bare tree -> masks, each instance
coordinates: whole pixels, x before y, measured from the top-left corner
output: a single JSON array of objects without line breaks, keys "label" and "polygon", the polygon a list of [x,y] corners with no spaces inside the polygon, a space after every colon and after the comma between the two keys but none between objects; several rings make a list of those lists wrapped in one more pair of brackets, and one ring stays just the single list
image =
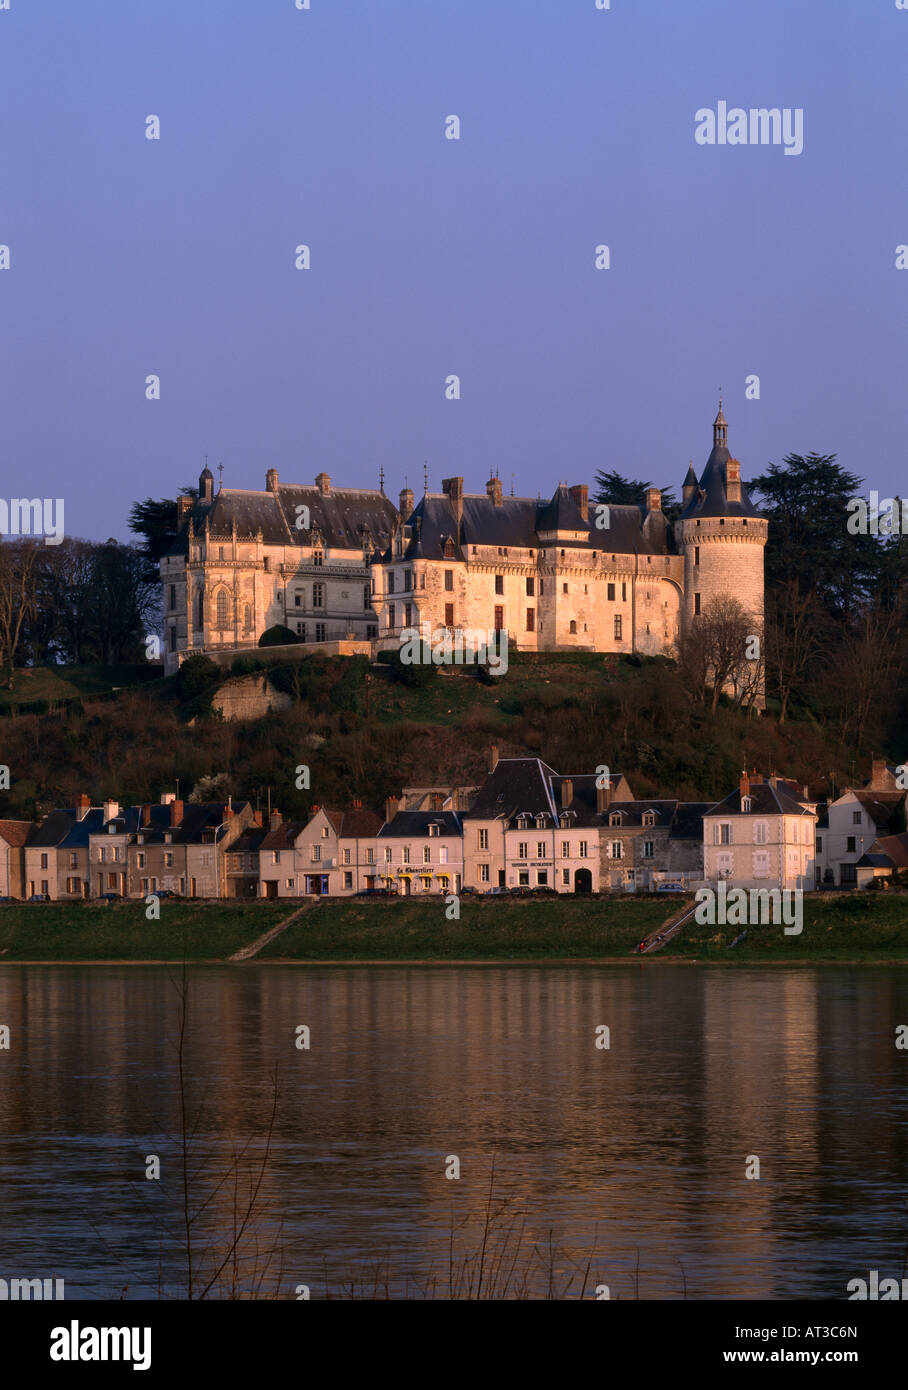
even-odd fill
[{"label": "bare tree", "polygon": [[8,689],[13,689],[15,661],[24,625],[35,611],[39,544],[31,540],[21,540],[0,544],[0,656],[5,673],[4,682]]},{"label": "bare tree", "polygon": [[802,592],[797,580],[789,580],[774,596],[766,625],[766,658],[779,694],[780,704],[779,724],[784,724],[792,691],[798,687],[826,648],[824,612],[813,591]]}]

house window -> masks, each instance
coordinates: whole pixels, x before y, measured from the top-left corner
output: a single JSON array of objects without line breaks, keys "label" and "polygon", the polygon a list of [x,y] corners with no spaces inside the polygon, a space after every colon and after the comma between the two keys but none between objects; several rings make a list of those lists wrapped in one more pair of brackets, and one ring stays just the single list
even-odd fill
[{"label": "house window", "polygon": [[520,859],[528,859],[528,842],[519,842],[518,847],[518,853],[517,857]]},{"label": "house window", "polygon": [[450,559],[455,557],[455,548],[453,539],[449,538],[445,541],[444,550],[444,558]]},{"label": "house window", "polygon": [[767,822],[763,821],[756,821],[754,824],[754,842],[757,844],[767,844],[767,839],[768,829]]},{"label": "house window", "polygon": [[428,833],[430,837],[439,837],[440,827],[435,823],[429,825],[428,829]]},{"label": "house window", "polygon": [[607,601],[615,601],[615,584],[611,582],[607,584]]},{"label": "house window", "polygon": [[614,616],[614,638],[618,641],[622,640],[622,615],[619,614]]},{"label": "house window", "polygon": [[622,817],[620,812],[611,814],[609,820],[610,825],[615,826],[620,826],[622,823]]},{"label": "house window", "polygon": [[70,852],[70,868],[76,868],[78,863],[78,858],[76,852]]},{"label": "house window", "polygon": [[145,867],[145,853],[140,851],[137,855],[137,866],[140,870]]},{"label": "house window", "polygon": [[297,590],[294,594],[294,606],[301,607],[302,599],[302,592]]},{"label": "house window", "polygon": [[588,857],[588,842],[581,840],[579,844],[579,857],[584,858]]},{"label": "house window", "polygon": [[852,836],[848,836],[846,843],[846,853],[856,853],[856,838]]},{"label": "house window", "polygon": [[412,571],[406,569],[403,576],[403,583],[404,591],[410,591],[412,587]]},{"label": "house window", "polygon": [[575,620],[570,620],[569,630],[570,634],[577,634],[577,624]]},{"label": "house window", "polygon": [[342,852],[342,862],[345,864],[351,864],[351,850],[348,848],[344,848]]},{"label": "house window", "polygon": [[280,864],[280,856],[281,852],[278,850],[274,850],[276,851],[272,851],[272,864]]},{"label": "house window", "polygon": [[225,559],[225,547],[221,546],[219,547],[218,556],[219,560],[222,561]]},{"label": "house window", "polygon": [[370,588],[367,584],[363,589],[363,605],[365,610],[369,610],[371,607],[371,597]]},{"label": "house window", "polygon": [[169,606],[172,611],[176,606],[176,585],[169,585]]},{"label": "house window", "polygon": [[321,858],[321,845],[316,844],[311,847],[311,858],[312,862],[320,862]]},{"label": "house window", "polygon": [[610,845],[610,857],[615,860],[620,860],[623,856],[623,844],[619,841],[613,841]]},{"label": "house window", "polygon": [[303,642],[305,642],[307,638],[307,626],[305,622],[298,622],[296,625],[298,635],[302,638]]},{"label": "house window", "polygon": [[489,844],[489,833],[487,829],[478,829],[478,848],[481,850],[488,850]]},{"label": "house window", "polygon": [[313,585],[313,608],[319,608],[324,607],[324,589],[325,587],[323,583],[317,583]]},{"label": "house window", "polygon": [[643,858],[650,859],[654,857],[654,842],[651,840],[647,840],[643,842]]},{"label": "house window", "polygon": [[570,885],[570,871],[567,867],[562,870],[562,883],[565,887]]},{"label": "house window", "polygon": [[537,870],[537,886],[547,886],[548,882],[548,871],[544,869]]},{"label": "house window", "polygon": [[326,627],[324,623],[315,623],[315,638],[316,642],[322,642],[326,640]]},{"label": "house window", "polygon": [[412,604],[408,602],[404,607],[405,614],[404,623],[406,627],[412,627]]},{"label": "house window", "polygon": [[228,595],[223,589],[218,591],[216,598],[216,627],[220,630],[227,628],[228,618]]},{"label": "house window", "polygon": [[479,881],[487,884],[490,880],[490,866],[487,864],[480,864],[478,868]]},{"label": "house window", "polygon": [[393,857],[393,847],[387,846],[384,851],[385,864],[391,864]]},{"label": "house window", "polygon": [[651,826],[655,825],[655,812],[648,811],[643,814],[642,823],[645,826]]},{"label": "house window", "polygon": [[750,813],[752,804],[751,798],[746,796],[741,798],[741,812],[745,814]]},{"label": "house window", "polygon": [[504,630],[504,607],[496,605],[494,609],[494,629],[496,632],[500,632]]},{"label": "house window", "polygon": [[701,611],[701,596],[699,592],[694,593],[694,615],[700,615]]},{"label": "house window", "polygon": [[444,589],[448,592],[453,592],[454,586],[454,572],[450,570],[444,570]]},{"label": "house window", "polygon": [[454,627],[454,607],[453,603],[445,603],[445,625],[448,627]]},{"label": "house window", "polygon": [[733,843],[732,826],[730,823],[721,823],[719,827],[720,836],[719,843],[726,845]]},{"label": "house window", "polygon": [[562,593],[566,595],[569,592],[568,583],[564,581]]},{"label": "house window", "polygon": [[448,864],[448,847],[444,845],[439,847],[439,864]]},{"label": "house window", "polygon": [[566,858],[570,857],[570,846],[568,841],[561,841],[561,857]]},{"label": "house window", "polygon": [[769,855],[767,851],[763,850],[761,851],[755,851],[753,855],[753,874],[755,878],[761,879],[769,877]]},{"label": "house window", "polygon": [[313,551],[312,559],[314,567],[319,567],[323,566],[324,558],[324,553],[320,548]]},{"label": "house window", "polygon": [[694,562],[695,566],[699,566],[700,562],[700,547],[695,545],[694,556]]},{"label": "house window", "polygon": [[503,595],[504,591],[504,576],[500,574],[495,574],[495,595]]},{"label": "house window", "polygon": [[374,864],[374,848],[367,848],[365,852],[366,862],[368,864]]},{"label": "house window", "polygon": [[345,871],[343,875],[343,885],[344,889],[352,889],[353,885],[353,876],[351,871]]},{"label": "house window", "polygon": [[389,571],[387,577],[387,590],[388,594],[393,594],[395,591],[395,574],[393,571]]},{"label": "house window", "polygon": [[862,815],[860,810],[852,812],[852,816],[853,824],[859,826],[862,824]]},{"label": "house window", "polygon": [[406,865],[410,865],[410,846],[404,846],[402,850],[402,863]]},{"label": "house window", "polygon": [[395,605],[390,603],[388,610],[388,627],[392,629],[395,627]]},{"label": "house window", "polygon": [[535,611],[532,607],[526,610],[526,629],[529,633],[535,630]]},{"label": "house window", "polygon": [[529,870],[520,870],[518,873],[518,886],[525,887],[529,887]]},{"label": "house window", "polygon": [[431,848],[428,846],[423,846],[423,862],[426,864],[431,863]]},{"label": "house window", "polygon": [[204,628],[204,593],[200,589],[198,597],[198,609],[197,620],[199,629]]},{"label": "house window", "polygon": [[533,577],[528,577],[526,580],[526,592],[527,596],[535,596],[535,582]]},{"label": "house window", "polygon": [[536,849],[537,859],[541,859],[545,858],[545,853],[546,847],[544,842],[537,842]]},{"label": "house window", "polygon": [[816,848],[817,852],[822,852],[823,844],[821,836],[816,836]]}]

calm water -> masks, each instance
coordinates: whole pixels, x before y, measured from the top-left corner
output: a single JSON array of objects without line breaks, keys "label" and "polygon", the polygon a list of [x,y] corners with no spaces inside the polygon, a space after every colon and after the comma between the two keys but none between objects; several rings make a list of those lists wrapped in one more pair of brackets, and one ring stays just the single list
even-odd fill
[{"label": "calm water", "polygon": [[[730,969],[632,965],[627,967],[380,968],[206,967],[190,971],[184,1057],[190,1203],[207,1203],[192,1231],[202,1278],[221,1260],[268,1125],[275,1065],[280,1079],[273,1138],[253,1216],[239,1246],[241,1288],[255,1284],[255,1267],[286,1298],[302,1283],[312,1292],[409,1292],[448,1280],[453,1222],[454,1277],[474,1255],[494,1157],[493,1222],[483,1279],[501,1281],[509,1262],[536,1295],[590,1266],[586,1289],[605,1282],[617,1298],[844,1297],[845,1282],[870,1270],[900,1275],[908,1227],[908,1053],[895,1051],[895,1028],[908,1020],[908,971],[896,968]],[[41,966],[0,970],[0,1022],[11,1025],[12,1050],[0,1053],[0,1278],[64,1276],[68,1298],[185,1292],[177,1052],[179,983],[162,967]],[[162,1159],[160,1181],[145,1179],[149,1154]],[[748,1154],[760,1159],[760,1181],[744,1179]],[[595,1048],[596,1027],[611,1029],[610,1050]],[[300,1024],[312,1030],[309,1051],[294,1046]],[[460,1180],[445,1177],[447,1156],[460,1159]],[[245,1159],[232,1168],[232,1153],[251,1140]]]}]

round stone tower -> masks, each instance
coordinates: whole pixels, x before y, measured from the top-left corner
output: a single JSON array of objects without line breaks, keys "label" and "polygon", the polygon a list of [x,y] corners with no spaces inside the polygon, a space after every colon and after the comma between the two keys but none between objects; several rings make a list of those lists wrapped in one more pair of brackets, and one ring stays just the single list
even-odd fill
[{"label": "round stone tower", "polygon": [[676,541],[684,559],[684,594],[682,606],[682,632],[689,633],[699,614],[704,613],[711,599],[721,596],[733,596],[754,619],[754,630],[762,639],[764,606],[764,575],[763,554],[768,532],[768,523],[755,508],[741,479],[740,463],[730,455],[727,445],[727,425],[721,405],[713,425],[713,446],[699,483],[691,466],[683,486],[682,514],[675,524]]}]

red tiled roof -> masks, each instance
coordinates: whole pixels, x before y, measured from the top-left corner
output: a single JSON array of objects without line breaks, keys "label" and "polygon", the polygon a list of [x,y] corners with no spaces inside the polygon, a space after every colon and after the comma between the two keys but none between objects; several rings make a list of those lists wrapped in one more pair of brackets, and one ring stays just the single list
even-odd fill
[{"label": "red tiled roof", "polygon": [[32,823],[27,821],[5,820],[0,820],[0,836],[10,847],[21,847],[25,845]]}]

